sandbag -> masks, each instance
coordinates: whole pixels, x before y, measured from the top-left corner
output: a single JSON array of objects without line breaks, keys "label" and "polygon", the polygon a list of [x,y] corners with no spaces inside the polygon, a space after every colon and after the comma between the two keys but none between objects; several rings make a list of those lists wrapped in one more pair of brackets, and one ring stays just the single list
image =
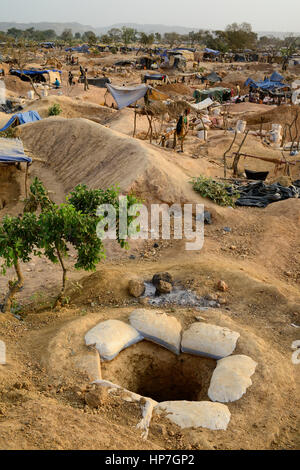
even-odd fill
[{"label": "sandbag", "polygon": [[237,340],[240,336],[239,333],[232,331],[227,328],[204,323],[195,323],[190,326],[190,328],[183,333],[181,347],[182,352],[190,354],[213,358],[214,359],[220,359],[230,355],[235,349]]},{"label": "sandbag", "polygon": [[179,355],[180,351],[181,331],[182,327],[178,320],[174,317],[156,311],[143,309],[139,309],[132,312],[130,316],[130,324],[146,339],[160,345],[165,348]]},{"label": "sandbag", "polygon": [[95,345],[100,355],[101,359],[109,361],[113,359],[124,349],[144,339],[133,327],[119,320],[109,320],[100,323],[89,331],[85,336],[85,342],[87,346],[91,345]]},{"label": "sandbag", "polygon": [[172,401],[159,403],[153,410],[158,413],[165,412],[168,419],[182,428],[200,427],[215,430],[226,430],[230,420],[231,415],[227,406],[219,403],[212,403],[207,401],[203,402]]},{"label": "sandbag", "polygon": [[213,374],[208,392],[208,396],[212,401],[217,402],[225,403],[237,401],[245,394],[248,387],[252,385],[252,382],[250,378],[254,373],[257,365],[257,363],[247,356],[243,355],[235,355],[237,356],[232,356],[219,360],[216,368]]}]

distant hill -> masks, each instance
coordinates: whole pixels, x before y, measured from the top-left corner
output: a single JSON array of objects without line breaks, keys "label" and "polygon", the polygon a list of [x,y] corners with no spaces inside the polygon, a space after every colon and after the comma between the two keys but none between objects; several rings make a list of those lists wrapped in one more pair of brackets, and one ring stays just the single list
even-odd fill
[{"label": "distant hill", "polygon": [[[8,29],[13,27],[24,30],[32,27],[37,30],[42,30],[53,29],[59,36],[63,31],[65,29],[71,29],[73,33],[77,32],[82,33],[88,31],[92,31],[99,35],[105,34],[109,30],[112,28],[122,28],[123,26],[130,27],[142,32],[148,33],[157,32],[161,34],[172,32],[176,32],[180,34],[186,34],[192,31],[196,31],[201,28],[186,27],[178,26],[169,26],[161,24],[149,24],[127,23],[119,23],[104,27],[94,27],[90,25],[85,25],[75,22],[66,23],[52,22],[23,23],[7,22],[0,22],[0,31],[7,31]],[[258,32],[258,36],[273,36],[283,38],[289,34],[299,35],[300,33],[295,33],[273,32],[267,31],[269,32]]]},{"label": "distant hill", "polygon": [[34,28],[34,29],[43,31],[45,30],[52,29],[59,35],[66,29],[72,29],[73,33],[78,32],[83,33],[87,31],[93,31],[97,34],[97,29],[89,25],[83,25],[79,23],[74,22],[66,23],[47,22],[29,23],[2,22],[0,22],[0,31],[6,31],[11,28],[15,28],[23,30],[30,28]]}]

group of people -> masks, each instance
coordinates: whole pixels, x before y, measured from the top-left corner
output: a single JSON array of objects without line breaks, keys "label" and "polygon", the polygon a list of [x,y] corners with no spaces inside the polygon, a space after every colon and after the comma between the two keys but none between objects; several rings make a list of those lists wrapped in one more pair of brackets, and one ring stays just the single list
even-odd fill
[{"label": "group of people", "polygon": [[[84,91],[90,90],[89,89],[88,79],[87,77],[88,69],[83,69],[83,68],[80,64],[80,76],[79,81],[82,83],[84,83]],[[75,86],[74,75],[72,72],[73,71],[69,71],[68,76],[68,83],[70,87]]]}]

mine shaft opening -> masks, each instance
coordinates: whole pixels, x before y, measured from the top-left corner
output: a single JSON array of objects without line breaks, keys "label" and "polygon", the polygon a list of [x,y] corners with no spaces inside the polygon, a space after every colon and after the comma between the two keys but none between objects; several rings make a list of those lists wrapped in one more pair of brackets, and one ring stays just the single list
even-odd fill
[{"label": "mine shaft opening", "polygon": [[216,360],[183,354],[178,356],[167,350],[155,344],[145,341],[143,341],[121,352],[112,362],[102,362],[102,378],[119,385],[126,389],[143,396],[151,398],[158,402],[183,400],[190,401],[197,401],[208,400],[207,394],[211,378],[216,366]]}]

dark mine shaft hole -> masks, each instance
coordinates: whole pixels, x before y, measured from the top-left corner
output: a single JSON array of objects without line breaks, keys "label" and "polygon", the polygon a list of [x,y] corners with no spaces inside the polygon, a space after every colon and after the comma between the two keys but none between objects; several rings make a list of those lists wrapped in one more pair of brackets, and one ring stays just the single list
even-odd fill
[{"label": "dark mine shaft hole", "polygon": [[178,356],[167,350],[155,344],[145,341],[143,341],[121,352],[112,362],[102,362],[102,376],[104,380],[108,380],[142,396],[149,397],[159,402],[184,400],[189,401],[200,401],[209,399],[207,393],[212,375],[216,367],[216,360],[183,354]]}]

